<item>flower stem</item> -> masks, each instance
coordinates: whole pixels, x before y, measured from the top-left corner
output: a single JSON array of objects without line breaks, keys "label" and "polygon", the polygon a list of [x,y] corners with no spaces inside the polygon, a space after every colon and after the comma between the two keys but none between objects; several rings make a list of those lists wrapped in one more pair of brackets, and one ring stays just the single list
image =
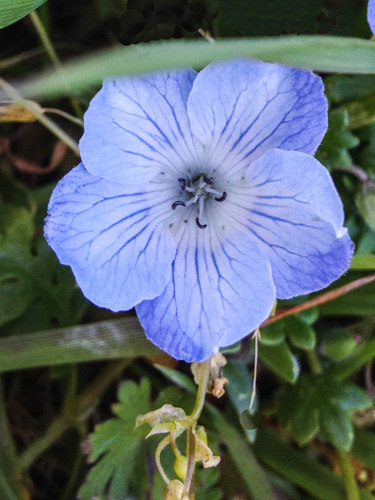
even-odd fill
[{"label": "flower stem", "polygon": [[347,496],[347,500],[360,500],[360,496],[353,472],[353,470],[347,452],[341,449],[336,449],[337,455],[340,465],[341,472],[343,479],[346,491]]},{"label": "flower stem", "polygon": [[4,79],[0,78],[0,87],[2,87],[10,98],[16,103],[19,104],[32,113],[40,123],[42,123],[46,128],[63,142],[78,156],[80,155],[77,143],[62,129],[54,122],[51,119],[44,115],[41,109],[37,104],[32,101],[26,100],[18,93],[16,89],[7,82]]},{"label": "flower stem", "polygon": [[311,349],[312,350],[307,351],[306,355],[310,366],[311,372],[314,374],[318,374],[322,373],[322,368],[319,359],[315,350]]},{"label": "flower stem", "polygon": [[193,487],[193,481],[195,466],[195,431],[197,422],[203,409],[207,387],[209,379],[211,358],[209,358],[200,365],[200,373],[198,389],[194,407],[190,416],[191,422],[188,431],[188,461],[187,470],[184,483],[184,487],[182,497],[187,496],[190,498],[194,498]]},{"label": "flower stem", "polygon": [[[62,69],[62,65],[54,48],[51,42],[47,32],[36,11],[35,10],[30,13],[30,18],[38,35],[43,46],[52,64],[57,71],[59,71]],[[82,117],[82,111],[76,98],[70,97],[70,101],[73,108],[78,117]]]},{"label": "flower stem", "polygon": [[310,300],[298,305],[277,310],[274,316],[269,317],[260,327],[260,328],[268,324],[272,323],[288,316],[293,315],[311,308],[317,306],[321,305],[327,302],[334,300],[339,297],[356,289],[375,281],[375,273],[362,278],[358,279],[338,288],[317,296]]}]

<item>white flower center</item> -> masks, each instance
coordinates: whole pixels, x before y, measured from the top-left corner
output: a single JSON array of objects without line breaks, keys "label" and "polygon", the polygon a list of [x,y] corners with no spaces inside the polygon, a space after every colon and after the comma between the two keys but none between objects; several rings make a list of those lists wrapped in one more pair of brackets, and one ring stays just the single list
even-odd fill
[{"label": "white flower center", "polygon": [[187,207],[194,204],[198,206],[198,215],[195,219],[197,226],[202,229],[206,228],[207,224],[201,223],[204,219],[204,203],[208,198],[213,197],[218,202],[223,202],[227,197],[227,193],[218,191],[213,188],[214,179],[203,174],[200,175],[191,181],[188,181],[184,178],[179,178],[178,181],[182,190],[189,197],[184,200],[177,200],[172,205],[172,209],[175,210],[178,206]]}]

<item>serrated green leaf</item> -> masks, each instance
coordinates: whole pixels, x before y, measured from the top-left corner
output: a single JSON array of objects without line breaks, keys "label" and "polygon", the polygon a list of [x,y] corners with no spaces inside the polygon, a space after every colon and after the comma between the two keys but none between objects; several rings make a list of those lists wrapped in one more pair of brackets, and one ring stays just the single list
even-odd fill
[{"label": "serrated green leaf", "polygon": [[286,343],[284,342],[273,346],[260,343],[259,348],[259,358],[272,370],[290,383],[294,383],[297,379],[299,374],[299,365],[295,357],[291,352]]},{"label": "serrated green leaf", "polygon": [[351,420],[354,411],[368,408],[373,403],[364,391],[352,384],[335,379],[324,374],[301,376],[294,387],[288,387],[281,401],[280,410],[280,421],[283,426],[290,429],[299,443],[304,444],[311,440],[320,429],[333,445],[349,450],[353,439],[353,430]]},{"label": "serrated green leaf", "polygon": [[305,322],[297,316],[292,316],[285,319],[285,328],[288,336],[293,345],[299,348],[306,350],[310,350],[314,348],[316,342],[316,338],[314,330]]},{"label": "serrated green leaf", "polygon": [[12,24],[24,17],[47,1],[48,0],[2,0],[0,8],[0,28],[3,28]]},{"label": "serrated green leaf", "polygon": [[329,168],[333,168],[337,166],[348,166],[352,164],[352,161],[350,156],[348,150],[356,147],[359,143],[359,139],[348,130],[349,124],[349,116],[347,110],[340,110],[336,109],[329,113],[329,123],[328,130],[316,154],[317,159]]},{"label": "serrated green leaf", "polygon": [[147,379],[143,379],[139,385],[131,381],[124,382],[119,388],[118,395],[119,401],[113,409],[118,418],[112,418],[99,425],[90,437],[91,450],[89,456],[89,462],[95,462],[79,492],[79,498],[88,499],[95,497],[111,498],[111,500],[123,500],[126,496],[132,481],[132,476],[137,467],[145,469],[144,438],[148,430],[142,428],[134,430],[135,421],[138,414],[146,413],[149,409],[150,403],[150,384]]},{"label": "serrated green leaf", "polygon": [[22,207],[14,207],[10,205],[3,205],[0,216],[0,326],[17,318],[17,321],[7,325],[7,333],[22,333],[37,330],[47,329],[56,326],[67,326],[75,323],[81,318],[87,303],[75,285],[75,281],[69,269],[60,265],[57,259],[42,236],[34,241],[34,227],[33,212]]}]

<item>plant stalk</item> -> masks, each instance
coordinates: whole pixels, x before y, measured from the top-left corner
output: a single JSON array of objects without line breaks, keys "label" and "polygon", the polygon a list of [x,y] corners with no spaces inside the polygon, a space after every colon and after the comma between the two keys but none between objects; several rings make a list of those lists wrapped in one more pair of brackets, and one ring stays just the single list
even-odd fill
[{"label": "plant stalk", "polygon": [[336,451],[340,466],[341,472],[343,479],[346,491],[347,496],[347,500],[360,500],[359,491],[355,479],[353,471],[348,454],[343,449],[337,449]]}]

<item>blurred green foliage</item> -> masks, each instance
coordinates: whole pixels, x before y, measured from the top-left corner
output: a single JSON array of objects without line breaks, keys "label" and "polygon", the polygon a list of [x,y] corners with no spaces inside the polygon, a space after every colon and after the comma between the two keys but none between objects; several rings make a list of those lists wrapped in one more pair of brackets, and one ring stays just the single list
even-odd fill
[{"label": "blurred green foliage", "polygon": [[[8,139],[10,146],[0,148],[0,372],[4,372],[0,394],[0,495],[5,500],[92,498],[107,500],[162,498],[164,485],[152,459],[158,442],[155,436],[145,440],[146,428],[133,430],[136,416],[167,403],[192,410],[196,388],[186,367],[162,355],[146,341],[132,312],[123,318],[86,303],[69,269],[60,265],[43,238],[43,222],[50,193],[58,179],[78,161],[67,154],[53,171],[43,172],[49,163],[54,137],[41,138],[35,123],[0,123],[0,140]],[[201,420],[207,430],[210,444],[222,460],[218,468],[196,470],[196,500],[217,500],[240,496],[254,500],[305,499],[342,500],[348,493],[348,476],[340,476],[344,455],[358,487],[361,500],[371,498],[375,487],[374,387],[372,381],[372,359],[375,354],[375,283],[371,283],[322,305],[278,319],[260,329],[258,385],[253,414],[260,419],[259,429],[243,429],[239,417],[249,404],[254,374],[254,344],[250,338],[226,352],[228,363],[222,374],[229,379],[226,396],[218,401],[208,396]],[[84,110],[101,78],[119,68],[128,73],[191,62],[199,68],[207,62],[240,54],[332,71],[375,72],[375,45],[343,36],[370,37],[365,18],[366,2],[358,0],[274,0],[246,2],[242,0],[144,0],[137,2],[118,0],[49,1],[37,12],[48,36],[61,58],[80,54],[81,59],[65,70],[66,81],[58,73],[43,74],[52,64],[41,50],[30,19],[16,21],[38,2],[14,1],[11,16],[8,1],[0,2],[0,24],[15,23],[1,32],[0,54],[4,61],[4,79],[22,79],[19,89],[37,98],[42,106],[72,114],[77,111],[65,96],[68,91]],[[344,203],[349,231],[356,244],[357,255],[352,270],[330,287],[331,291],[374,272],[375,232],[374,176],[375,172],[375,76],[371,74],[342,74],[323,75],[330,106],[328,131],[316,156],[330,170]],[[81,135],[76,123],[54,115],[55,122],[76,139]],[[183,42],[137,45],[137,50],[119,45],[181,37],[189,39],[189,46]],[[316,34],[311,38],[299,37],[253,40],[253,35]],[[161,457],[168,475],[173,478],[173,454],[166,449]],[[278,309],[301,305],[313,297],[278,302]],[[37,173],[24,172],[23,161],[38,165]],[[128,356],[126,369],[107,360]],[[197,38],[208,33],[217,39],[216,45]],[[89,57],[95,48],[105,49],[99,56]],[[319,33],[342,36],[321,39]],[[118,386],[113,384],[121,374],[125,380]],[[227,35],[238,38],[232,41],[219,40]],[[46,368],[21,370],[29,366]]]}]

